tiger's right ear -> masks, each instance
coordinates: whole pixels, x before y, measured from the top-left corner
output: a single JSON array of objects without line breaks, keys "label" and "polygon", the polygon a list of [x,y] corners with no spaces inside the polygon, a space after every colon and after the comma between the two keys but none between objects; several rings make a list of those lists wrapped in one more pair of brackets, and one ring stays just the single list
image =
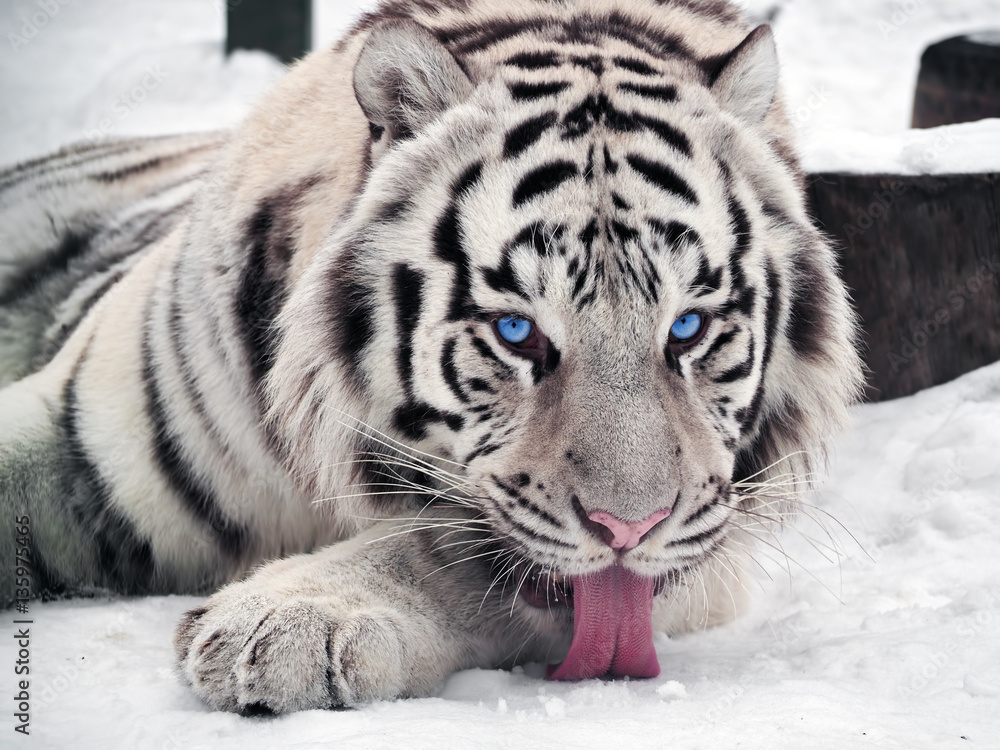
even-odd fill
[{"label": "tiger's right ear", "polygon": [[374,140],[381,145],[410,136],[422,129],[447,109],[465,100],[473,90],[473,84],[450,52],[424,28],[413,22],[400,22],[381,26],[372,31],[363,48],[354,70],[353,84],[356,97],[371,125]]}]

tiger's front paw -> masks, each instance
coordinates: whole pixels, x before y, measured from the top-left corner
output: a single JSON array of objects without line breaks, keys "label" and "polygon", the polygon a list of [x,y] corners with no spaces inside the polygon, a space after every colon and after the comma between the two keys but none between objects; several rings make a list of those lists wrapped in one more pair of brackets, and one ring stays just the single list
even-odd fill
[{"label": "tiger's front paw", "polygon": [[176,631],[175,642],[180,668],[198,695],[214,708],[248,714],[350,706],[407,695],[407,679],[398,619],[392,613],[374,610],[346,613],[332,601],[321,597],[292,598],[281,600],[267,593],[236,596],[226,592],[209,600],[205,606],[188,612]]}]

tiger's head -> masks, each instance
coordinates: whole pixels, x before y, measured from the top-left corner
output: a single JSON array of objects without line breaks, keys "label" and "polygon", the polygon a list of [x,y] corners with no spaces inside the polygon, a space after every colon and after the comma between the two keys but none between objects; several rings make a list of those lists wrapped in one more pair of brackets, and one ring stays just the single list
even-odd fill
[{"label": "tiger's head", "polygon": [[[336,496],[359,479],[373,490],[349,507],[365,519],[423,505],[428,495],[378,493],[378,487],[407,480],[471,507],[506,555],[501,558],[519,582],[522,604],[546,612],[554,600],[573,602],[576,636],[557,677],[654,673],[648,617],[655,593],[742,544],[739,534],[753,518],[779,518],[783,509],[764,497],[739,491],[740,480],[764,481],[778,473],[804,474],[843,420],[860,382],[852,314],[829,247],[809,221],[776,90],[778,65],[769,29],[758,27],[724,56],[701,60],[681,50],[659,56],[604,27],[537,30],[490,49],[490,58],[457,57],[426,29],[405,20],[373,29],[355,67],[354,92],[371,126],[369,175],[347,216],[303,275],[279,320],[281,343],[268,387],[276,423],[295,467],[317,497]],[[409,447],[411,472],[381,463],[396,442]],[[425,457],[463,482],[447,488],[421,467]],[[342,469],[346,452],[359,458],[360,476]]]}]

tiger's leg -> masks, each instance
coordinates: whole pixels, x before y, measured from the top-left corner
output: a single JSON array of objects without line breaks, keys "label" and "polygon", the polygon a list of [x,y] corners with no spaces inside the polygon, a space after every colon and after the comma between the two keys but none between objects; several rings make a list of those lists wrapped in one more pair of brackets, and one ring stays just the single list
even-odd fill
[{"label": "tiger's leg", "polygon": [[373,700],[429,695],[455,670],[474,667],[495,667],[517,658],[543,658],[549,638],[524,636],[534,625],[519,619],[526,613],[511,605],[511,587],[494,586],[489,566],[471,558],[478,553],[460,543],[447,549],[454,536],[436,544],[433,530],[399,534],[410,522],[388,521],[353,539],[310,554],[277,561],[262,568],[245,581],[229,585],[185,617],[174,638],[181,669],[197,693],[214,708],[242,712],[271,711],[279,713],[305,709],[360,705]]}]

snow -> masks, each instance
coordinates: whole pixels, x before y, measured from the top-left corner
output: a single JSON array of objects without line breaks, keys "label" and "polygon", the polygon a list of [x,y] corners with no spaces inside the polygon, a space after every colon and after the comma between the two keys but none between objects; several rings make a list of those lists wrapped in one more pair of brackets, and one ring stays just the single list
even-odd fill
[{"label": "snow", "polygon": [[841,128],[830,128],[814,133],[803,142],[801,155],[804,169],[810,173],[824,172],[875,173],[910,175],[1000,172],[1000,119],[993,118],[972,122],[926,129],[913,129],[891,134],[880,134]]},{"label": "snow", "polygon": [[[546,683],[541,664],[509,672],[472,670],[454,675],[434,698],[382,703],[355,711],[307,712],[268,720],[209,712],[183,684],[173,670],[171,634],[182,613],[202,601],[194,596],[36,603],[31,606],[31,737],[22,744],[39,748],[97,748],[450,747],[903,748],[1000,747],[1000,460],[1000,363],[909,398],[856,408],[854,428],[842,439],[828,482],[781,537],[762,539],[757,554],[761,565],[749,611],[736,622],[708,631],[655,641],[663,674],[654,680]],[[113,134],[171,132],[230,126],[282,75],[282,67],[262,54],[241,53],[226,61],[220,53],[223,0],[177,0],[137,3],[109,0],[7,0],[0,13],[0,164],[30,158],[98,131],[105,120]],[[763,15],[780,6],[775,27],[787,88],[809,168],[907,172],[996,169],[1000,142],[995,121],[915,133],[905,131],[920,50],[930,41],[971,30],[1000,29],[1000,0],[755,0],[748,4]],[[317,9],[316,39],[327,43],[368,3],[322,0]],[[14,639],[4,634],[0,647],[3,693],[14,694]],[[43,7],[56,8],[23,45],[10,42]],[[0,730],[11,736],[11,702]]]}]

